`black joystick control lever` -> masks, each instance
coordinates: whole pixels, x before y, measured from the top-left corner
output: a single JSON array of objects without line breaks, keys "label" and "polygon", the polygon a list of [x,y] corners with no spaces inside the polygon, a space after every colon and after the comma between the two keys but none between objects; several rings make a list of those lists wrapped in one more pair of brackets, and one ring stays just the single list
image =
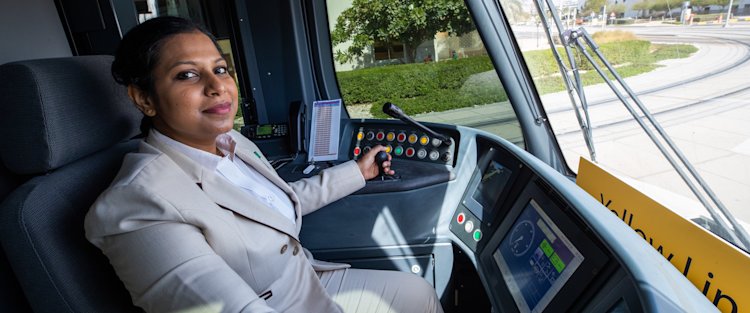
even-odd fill
[{"label": "black joystick control lever", "polygon": [[388,160],[388,154],[384,151],[380,151],[375,155],[374,159],[379,169],[379,176],[386,176],[388,175],[385,171],[383,164],[384,162]]},{"label": "black joystick control lever", "polygon": [[383,107],[383,112],[408,124],[414,125],[427,133],[431,136],[440,140],[443,146],[449,146],[452,142],[451,138],[447,136],[438,133],[418,122],[407,115],[397,106],[394,103],[386,102]]},{"label": "black joystick control lever", "polygon": [[379,175],[376,177],[381,181],[396,181],[400,180],[400,175],[396,174],[393,175],[386,173],[384,168],[383,163],[389,159],[388,154],[384,151],[380,151],[375,155],[374,159],[379,168]]}]

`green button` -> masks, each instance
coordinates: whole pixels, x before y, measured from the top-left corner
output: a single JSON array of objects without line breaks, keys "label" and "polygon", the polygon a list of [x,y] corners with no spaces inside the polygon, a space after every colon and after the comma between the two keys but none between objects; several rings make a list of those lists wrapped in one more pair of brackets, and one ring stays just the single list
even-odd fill
[{"label": "green button", "polygon": [[403,154],[404,150],[401,146],[397,146],[394,150],[395,155],[399,156]]},{"label": "green button", "polygon": [[475,230],[473,234],[473,237],[475,241],[477,241],[481,240],[482,236],[482,234],[480,230]]},{"label": "green button", "polygon": [[541,241],[540,247],[547,257],[550,257],[554,252],[554,250],[545,238],[542,242]]}]

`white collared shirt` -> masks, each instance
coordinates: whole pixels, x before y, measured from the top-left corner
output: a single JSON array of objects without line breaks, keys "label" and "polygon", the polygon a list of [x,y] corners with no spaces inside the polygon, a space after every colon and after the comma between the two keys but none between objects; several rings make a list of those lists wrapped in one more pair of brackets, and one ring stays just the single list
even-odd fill
[{"label": "white collared shirt", "polygon": [[216,140],[217,147],[224,154],[224,158],[189,146],[164,135],[152,127],[150,137],[163,143],[180,152],[207,169],[213,171],[227,179],[233,184],[280,213],[294,224],[296,216],[293,205],[287,194],[252,167],[239,158],[235,156],[235,147],[236,143],[232,137],[227,133],[219,135]]}]

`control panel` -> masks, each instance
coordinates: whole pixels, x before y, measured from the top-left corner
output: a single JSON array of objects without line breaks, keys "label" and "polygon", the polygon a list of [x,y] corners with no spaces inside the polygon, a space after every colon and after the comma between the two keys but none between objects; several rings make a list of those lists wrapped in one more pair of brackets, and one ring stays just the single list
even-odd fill
[{"label": "control panel", "polygon": [[359,127],[355,132],[352,146],[351,155],[354,160],[366,153],[373,147],[377,145],[381,145],[385,147],[387,152],[394,158],[422,161],[434,163],[452,165],[454,160],[455,150],[456,144],[454,139],[448,144],[444,144],[442,140],[432,137],[428,134],[418,129],[407,126],[397,126],[393,125],[388,127],[368,126]]},{"label": "control panel", "polygon": [[455,213],[449,225],[449,229],[463,242],[473,251],[476,251],[478,242],[483,239],[483,233],[481,229],[481,220],[475,216],[472,212],[464,207],[460,207]]},{"label": "control panel", "polygon": [[480,151],[483,151],[464,195],[456,210],[449,226],[451,231],[465,244],[473,251],[478,251],[486,241],[484,232],[491,232],[496,226],[498,216],[503,215],[502,209],[505,205],[505,200],[510,192],[510,189],[518,179],[521,169],[520,165],[509,156],[506,151],[493,148],[485,148],[480,146]]}]

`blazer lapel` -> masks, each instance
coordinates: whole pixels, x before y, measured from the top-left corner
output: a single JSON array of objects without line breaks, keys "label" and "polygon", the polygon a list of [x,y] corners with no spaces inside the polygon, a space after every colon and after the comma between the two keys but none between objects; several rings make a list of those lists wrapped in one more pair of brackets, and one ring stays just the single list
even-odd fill
[{"label": "blazer lapel", "polygon": [[[298,241],[299,226],[295,227],[296,226],[274,209],[243,191],[224,178],[212,172],[207,171],[200,165],[190,159],[183,154],[160,142],[147,137],[146,143],[167,155],[192,179],[194,183],[198,184],[207,196],[218,205],[243,216],[288,234]],[[300,209],[296,209],[298,216]],[[300,224],[298,219],[296,225]],[[269,177],[264,173],[262,172],[264,176]]]},{"label": "blazer lapel", "polygon": [[274,209],[269,207],[264,203],[254,197],[247,194],[247,192],[235,186],[224,178],[214,174],[206,173],[201,182],[201,186],[206,195],[213,201],[219,205],[243,216],[288,234],[297,240],[297,231],[294,224]]},{"label": "blazer lapel", "polygon": [[294,206],[296,218],[297,233],[299,233],[301,226],[301,204],[295,192],[291,188],[276,172],[267,162],[262,159],[262,155],[256,147],[247,144],[243,141],[249,140],[243,137],[239,138],[233,136],[237,144],[235,151],[235,156],[239,157],[246,163],[252,167],[262,175],[268,179],[288,195]]}]

